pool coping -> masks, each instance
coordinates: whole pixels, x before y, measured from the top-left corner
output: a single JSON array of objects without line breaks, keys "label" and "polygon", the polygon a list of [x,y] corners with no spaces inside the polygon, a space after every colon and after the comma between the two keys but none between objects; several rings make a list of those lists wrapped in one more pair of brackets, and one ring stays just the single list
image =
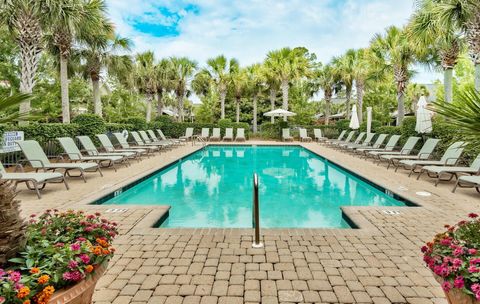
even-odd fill
[{"label": "pool coping", "polygon": [[[362,213],[362,211],[381,211],[385,210],[392,211],[397,208],[423,207],[418,198],[410,197],[391,189],[380,182],[374,182],[354,170],[346,168],[330,158],[316,152],[301,143],[280,143],[276,144],[268,143],[237,143],[208,143],[205,145],[199,146],[193,151],[181,156],[166,164],[160,167],[149,170],[120,182],[114,185],[113,189],[105,189],[81,201],[89,205],[94,205],[98,207],[111,207],[117,205],[102,205],[95,202],[106,197],[127,186],[131,187],[145,180],[158,172],[167,168],[187,157],[203,149],[208,146],[294,146],[303,148],[321,158],[348,172],[382,191],[389,191],[405,202],[409,202],[412,205],[398,206],[346,206],[340,207],[343,217],[351,224],[352,228],[265,228],[261,229],[262,235],[276,235],[280,234],[293,235],[341,235],[345,236],[352,235],[383,235],[383,232],[370,222]],[[128,234],[147,235],[177,234],[181,235],[223,233],[221,234],[248,235],[253,235],[253,228],[172,228],[154,227],[160,220],[168,214],[169,205],[141,205],[125,204],[122,208],[134,209],[139,207],[151,209],[149,213],[137,222],[129,232]]]}]

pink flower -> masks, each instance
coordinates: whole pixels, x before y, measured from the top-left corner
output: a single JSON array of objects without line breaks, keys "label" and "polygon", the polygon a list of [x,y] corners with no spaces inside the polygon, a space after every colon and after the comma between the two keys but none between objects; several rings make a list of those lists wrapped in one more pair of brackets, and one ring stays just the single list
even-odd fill
[{"label": "pink flower", "polygon": [[459,289],[463,288],[465,284],[464,282],[464,278],[461,276],[459,276],[455,278],[454,283],[454,287]]},{"label": "pink flower", "polygon": [[469,273],[475,273],[480,272],[480,269],[474,266],[470,266],[468,269]]},{"label": "pink flower", "polygon": [[469,212],[468,217],[473,218],[477,218],[478,216],[478,214],[474,213],[470,213]]},{"label": "pink flower", "polygon": [[72,244],[71,244],[70,248],[72,251],[76,251],[80,250],[80,244],[76,243]]},{"label": "pink flower", "polygon": [[468,252],[470,255],[474,255],[477,254],[477,250],[473,248],[469,249],[468,248]]},{"label": "pink flower", "polygon": [[58,247],[62,247],[66,244],[60,242],[58,243],[57,243],[53,246]]},{"label": "pink flower", "polygon": [[480,292],[480,284],[478,283],[474,283],[476,284],[472,284],[471,287],[472,291],[475,293]]},{"label": "pink flower", "polygon": [[83,254],[78,257],[82,260],[82,261],[84,264],[88,264],[90,262],[90,258],[87,254]]},{"label": "pink flower", "polygon": [[446,239],[442,239],[440,242],[441,245],[448,246],[451,244],[451,240],[447,238]]},{"label": "pink flower", "polygon": [[463,248],[459,247],[458,247],[453,251],[453,255],[457,257],[463,254]]},{"label": "pink flower", "polygon": [[5,297],[1,296],[0,297],[0,304],[5,303],[6,299]]},{"label": "pink flower", "polygon": [[474,258],[470,260],[470,265],[473,265],[480,264],[480,258]]},{"label": "pink flower", "polygon": [[31,214],[30,217],[32,218],[36,217],[36,214]]},{"label": "pink flower", "polygon": [[442,285],[443,290],[447,292],[452,288],[451,283],[447,281],[445,281]]},{"label": "pink flower", "polygon": [[428,247],[426,246],[422,246],[421,248],[421,252],[424,253],[426,253],[428,251]]},{"label": "pink flower", "polygon": [[65,272],[62,276],[63,279],[67,281],[79,281],[83,279],[83,276],[80,271],[73,271],[71,272]]},{"label": "pink flower", "polygon": [[87,227],[83,230],[86,232],[92,232],[94,229],[91,227]]},{"label": "pink flower", "polygon": [[14,282],[19,282],[21,278],[21,276],[20,272],[16,271],[12,272],[11,271],[9,278],[10,276],[10,280]]},{"label": "pink flower", "polygon": [[82,237],[77,238],[77,241],[80,242],[85,242],[86,240],[86,238]]},{"label": "pink flower", "polygon": [[78,266],[78,262],[77,262],[73,260],[71,260],[70,262],[69,260],[68,267],[72,270],[73,270],[77,268]]},{"label": "pink flower", "polygon": [[458,268],[459,267],[462,265],[463,261],[461,259],[455,258],[452,262],[453,266]]}]

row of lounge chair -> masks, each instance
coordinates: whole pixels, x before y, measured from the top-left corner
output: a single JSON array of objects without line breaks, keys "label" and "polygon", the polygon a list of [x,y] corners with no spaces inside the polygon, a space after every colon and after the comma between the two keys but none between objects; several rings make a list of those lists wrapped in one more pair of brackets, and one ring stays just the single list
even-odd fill
[{"label": "row of lounge chair", "polygon": [[[41,199],[41,191],[47,183],[63,183],[68,191],[69,187],[65,177],[80,177],[86,182],[85,173],[90,172],[97,172],[103,177],[102,168],[110,167],[117,171],[116,165],[130,166],[130,160],[139,160],[143,157],[149,157],[152,153],[170,149],[185,143],[185,139],[176,139],[166,138],[161,130],[157,130],[158,136],[153,130],[130,132],[133,142],[132,146],[121,133],[113,133],[118,144],[114,145],[108,136],[104,134],[98,134],[97,138],[102,147],[100,152],[90,137],[86,136],[77,136],[77,140],[82,147],[78,147],[74,139],[67,137],[56,138],[64,152],[59,156],[58,161],[52,162],[47,156],[38,142],[34,140],[17,141],[26,159],[19,161],[14,172],[7,172],[0,162],[0,179],[12,182],[15,188],[19,183],[25,183],[28,189],[36,191],[37,197]],[[27,162],[35,172],[25,172],[23,164]],[[68,157],[68,162],[64,160]]]},{"label": "row of lounge chair", "polygon": [[213,128],[211,137],[209,128],[202,128],[200,135],[193,135],[194,128],[186,128],[186,132],[184,136],[180,137],[180,139],[187,140],[192,140],[196,139],[206,141],[221,141],[219,140],[228,141],[246,141],[245,132],[244,128],[237,128],[237,133],[234,138],[234,134],[233,128],[225,128],[225,134],[222,139],[221,135],[220,128]]},{"label": "row of lounge chair", "polygon": [[348,152],[366,159],[370,159],[378,164],[387,163],[387,169],[394,167],[396,172],[400,168],[409,170],[409,178],[412,174],[417,173],[417,180],[424,174],[436,179],[435,186],[441,181],[449,181],[456,177],[457,181],[452,191],[453,193],[459,187],[475,187],[480,193],[480,153],[468,167],[461,166],[457,166],[465,146],[465,142],[455,142],[448,147],[441,158],[437,160],[431,160],[434,150],[441,140],[432,138],[426,140],[420,150],[415,154],[414,149],[420,139],[419,137],[409,137],[400,149],[395,149],[400,139],[400,135],[391,135],[387,142],[388,134],[382,134],[378,135],[373,143],[372,142],[376,135],[373,133],[368,134],[361,132],[354,138],[356,131],[342,131],[337,139],[332,139],[324,140],[323,143],[332,148]]},{"label": "row of lounge chair", "polygon": [[[311,142],[313,137],[309,137],[305,128],[299,128],[299,140],[303,142]],[[289,128],[286,128],[282,129],[282,140],[285,141],[293,141],[294,139],[295,138],[290,135],[290,130]],[[322,131],[321,129],[314,129],[314,137],[315,141],[323,141],[327,140],[327,138],[323,136]]]}]

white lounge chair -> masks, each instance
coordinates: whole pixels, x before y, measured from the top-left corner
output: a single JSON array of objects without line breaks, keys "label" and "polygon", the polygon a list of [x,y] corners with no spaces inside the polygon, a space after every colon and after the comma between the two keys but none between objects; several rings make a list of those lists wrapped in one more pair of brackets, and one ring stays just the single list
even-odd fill
[{"label": "white lounge chair", "polygon": [[353,135],[349,140],[348,136],[347,139],[343,142],[338,142],[333,144],[334,147],[339,148],[343,148],[351,144],[359,144],[361,140],[362,140],[366,133],[361,131],[355,140],[356,141],[351,142]]},{"label": "white lounge chair", "polygon": [[206,141],[209,139],[210,131],[209,133],[209,128],[202,128],[201,133],[202,134],[197,137],[200,139]]},{"label": "white lounge chair", "polygon": [[415,146],[420,139],[419,137],[409,137],[400,151],[369,151],[368,150],[367,155],[375,160],[380,160],[381,155],[410,155],[413,150]]},{"label": "white lounge chair", "polygon": [[153,131],[154,130],[147,130],[148,135],[154,143],[155,142],[160,142],[166,144],[168,145],[166,146],[173,147],[175,145],[173,141],[165,139],[159,139]]},{"label": "white lounge chair", "polygon": [[330,145],[331,144],[334,142],[335,142],[343,140],[344,137],[347,131],[346,130],[342,130],[342,131],[339,135],[337,139],[327,139],[325,142],[325,143]]},{"label": "white lounge chair", "polygon": [[284,142],[287,141],[293,141],[294,139],[290,134],[290,129],[288,128],[283,128],[282,131],[282,139]]},{"label": "white lounge chair", "polygon": [[383,148],[378,147],[374,147],[358,148],[356,150],[357,153],[362,154],[363,157],[368,158],[369,156],[369,152],[374,152],[372,151],[381,152],[393,152],[397,144],[397,143],[401,137],[400,135],[392,135],[388,141]]},{"label": "white lounge chair", "polygon": [[146,145],[157,145],[163,148],[170,148],[172,144],[165,141],[155,141],[151,139],[148,135],[146,131],[140,130],[138,133],[143,141]]},{"label": "white lounge chair", "polygon": [[235,140],[236,141],[246,141],[245,132],[244,128],[237,128],[237,134]]},{"label": "white lounge chair", "polygon": [[[410,169],[409,176],[413,173],[418,173],[417,180],[424,172],[423,167],[428,166],[434,165],[443,166],[454,166],[458,161],[463,151],[464,147],[464,142],[456,142],[449,146],[440,160],[400,160],[399,165],[406,169]],[[417,168],[421,168],[419,172],[416,171]]]},{"label": "white lounge chair", "polygon": [[367,133],[363,142],[349,144],[342,147],[348,150],[354,150],[357,148],[361,147],[370,146],[371,142],[375,136],[377,134],[373,133],[369,133],[368,135]]},{"label": "white lounge chair", "polygon": [[170,141],[171,142],[176,145],[178,145],[185,144],[185,143],[184,139],[183,141],[179,139],[175,139],[168,137],[165,136],[161,129],[158,129],[156,130],[162,140]]},{"label": "white lounge chair", "polygon": [[323,136],[322,131],[321,129],[315,128],[314,131],[314,137],[317,142],[319,142],[327,140],[327,138]]},{"label": "white lounge chair", "polygon": [[460,176],[457,180],[457,182],[452,191],[453,192],[455,192],[458,187],[463,187],[461,188],[469,187],[473,187],[477,190],[476,191],[480,193],[480,176],[476,175],[478,176]]},{"label": "white lounge chair", "polygon": [[[458,179],[459,175],[478,175],[480,172],[480,153],[474,160],[469,167],[444,166],[425,166],[421,169],[426,172],[428,176],[432,178],[436,178],[435,186],[437,186],[440,181],[449,181],[454,177]],[[441,179],[442,175],[449,175],[449,179]]]},{"label": "white lounge chair", "polygon": [[351,140],[355,133],[355,131],[350,131],[347,136],[344,140],[334,140],[328,141],[328,144],[333,147],[334,147],[340,144],[349,143],[351,142]]},{"label": "white lounge chair", "polygon": [[225,131],[225,136],[223,137],[223,141],[227,140],[232,141],[233,141],[234,137],[233,139],[233,128],[226,128]]},{"label": "white lounge chair", "polygon": [[40,190],[44,189],[45,185],[48,183],[63,183],[68,191],[69,187],[63,174],[58,172],[23,172],[23,167],[20,166],[22,172],[15,172],[11,173],[6,171],[2,163],[0,163],[0,179],[3,180],[14,182],[14,190],[19,183],[25,183],[27,188],[36,192],[38,199],[41,199],[41,195]]},{"label": "white lounge chair", "polygon": [[361,146],[355,147],[353,148],[354,152],[359,153],[359,152],[362,153],[367,149],[379,149],[383,144],[387,136],[387,134],[380,134],[377,138],[373,145],[366,145],[362,144]]},{"label": "white lounge chair", "polygon": [[185,135],[180,137],[179,136],[179,140],[188,141],[192,139],[193,135],[194,128],[188,127],[190,128],[186,128]]},{"label": "white lounge chair", "polygon": [[136,146],[130,146],[130,145],[126,139],[121,133],[115,132],[113,134],[120,145],[124,150],[132,150],[139,151],[139,153],[145,153],[145,154],[154,152],[157,149],[154,147],[148,148]]},{"label": "white lounge chair", "polygon": [[221,132],[220,128],[213,128],[212,134],[209,138],[209,141],[220,141],[221,139]]},{"label": "white lounge chair", "polygon": [[407,159],[416,160],[425,160],[429,159],[435,148],[440,140],[438,139],[431,138],[426,141],[422,147],[416,155],[381,155],[379,159],[380,163],[384,161],[388,163],[387,170],[393,165],[396,169],[394,170],[397,171],[398,167],[398,162],[401,160],[409,160]]},{"label": "white lounge chair", "polygon": [[161,151],[159,150],[164,147],[163,146],[162,144],[156,144],[152,143],[148,144],[144,142],[138,133],[139,132],[133,131],[129,133],[131,134],[133,139],[136,146],[146,149],[148,149],[151,151]]},{"label": "white lounge chair", "polygon": [[[72,177],[82,177],[86,183],[85,172],[99,172],[100,175],[103,176],[100,166],[96,163],[51,163],[41,147],[37,141],[31,140],[26,140],[24,141],[18,141],[17,143],[21,149],[27,160],[30,164],[32,168],[36,170],[37,173],[40,169],[45,172],[49,171],[64,170],[64,175]],[[75,171],[73,170],[77,170],[81,173],[78,175],[71,175],[71,171]]]},{"label": "white lounge chair", "polygon": [[307,130],[304,128],[300,128],[299,131],[299,136],[302,142],[306,141],[307,142],[311,142],[312,140],[312,138],[307,135]]},{"label": "white lounge chair", "polygon": [[94,144],[88,136],[77,136],[77,138],[80,142],[89,155],[119,155],[131,159],[135,159],[144,154],[140,150],[128,149],[127,150],[123,149],[116,149],[106,134],[98,134],[96,135],[100,142],[105,152],[101,152],[97,150],[96,146]]},{"label": "white lounge chair", "polygon": [[103,167],[112,167],[116,172],[117,170],[114,164],[120,163],[128,166],[128,159],[120,155],[104,155],[84,156],[78,148],[73,139],[69,137],[62,137],[57,139],[60,143],[69,159],[74,162],[80,162],[84,161],[87,162],[92,161],[97,163]]}]

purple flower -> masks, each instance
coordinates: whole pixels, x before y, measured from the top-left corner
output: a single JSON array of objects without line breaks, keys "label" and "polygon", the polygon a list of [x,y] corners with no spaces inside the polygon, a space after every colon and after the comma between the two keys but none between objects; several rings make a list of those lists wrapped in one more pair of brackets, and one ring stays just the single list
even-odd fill
[{"label": "purple flower", "polygon": [[70,262],[69,260],[68,266],[71,270],[75,270],[78,266],[78,262],[77,262],[73,260],[71,260]]},{"label": "purple flower", "polygon": [[461,276],[459,276],[455,278],[454,283],[454,287],[459,289],[463,288],[465,284],[464,282],[464,278]]},{"label": "purple flower", "polygon": [[69,281],[79,281],[83,279],[83,277],[80,271],[76,270],[78,271],[66,272],[62,275],[64,276],[62,276],[64,280]]},{"label": "purple flower", "polygon": [[81,244],[75,243],[71,245],[70,248],[72,251],[76,251],[80,250],[80,245]]},{"label": "purple flower", "polygon": [[83,254],[78,257],[82,260],[82,261],[84,264],[88,264],[90,262],[90,258],[87,254]]}]

